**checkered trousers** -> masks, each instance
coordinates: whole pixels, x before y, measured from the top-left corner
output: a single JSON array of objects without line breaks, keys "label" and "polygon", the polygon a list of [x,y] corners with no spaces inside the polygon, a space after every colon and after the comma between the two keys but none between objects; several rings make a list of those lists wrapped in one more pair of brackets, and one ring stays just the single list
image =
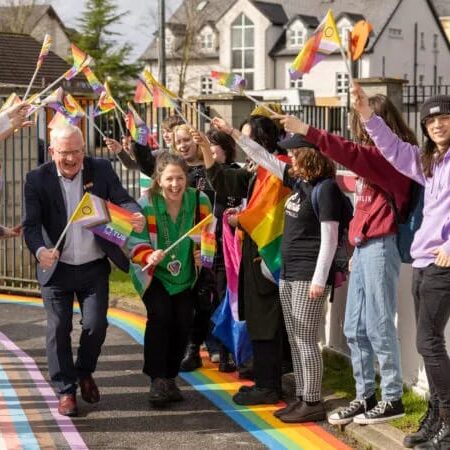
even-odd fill
[{"label": "checkered trousers", "polygon": [[317,299],[309,299],[310,281],[290,281],[280,280],[280,296],[286,328],[291,348],[296,386],[296,393],[297,397],[303,396],[303,400],[312,402],[321,400],[321,387],[323,368],[322,358],[319,346],[319,328],[324,311],[324,306],[331,292],[331,286],[326,286],[323,295]]}]

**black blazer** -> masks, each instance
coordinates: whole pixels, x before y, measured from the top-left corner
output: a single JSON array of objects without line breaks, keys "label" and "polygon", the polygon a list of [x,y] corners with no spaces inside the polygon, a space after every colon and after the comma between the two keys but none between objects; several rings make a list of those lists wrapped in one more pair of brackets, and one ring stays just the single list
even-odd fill
[{"label": "black blazer", "polygon": [[[26,244],[35,257],[37,250],[41,247],[53,248],[67,224],[68,217],[55,163],[49,162],[27,173],[24,189],[24,208],[23,231]],[[84,192],[90,192],[95,195],[134,212],[140,212],[139,206],[129,195],[122,185],[110,162],[106,160],[85,157],[83,163],[82,180]],[[128,272],[129,266],[129,259],[118,246],[95,235],[95,238],[104,252],[121,270]],[[37,277],[40,285],[47,285],[57,265],[56,263],[52,268],[44,271],[37,265]],[[59,248],[60,252],[64,245],[64,238]]]}]

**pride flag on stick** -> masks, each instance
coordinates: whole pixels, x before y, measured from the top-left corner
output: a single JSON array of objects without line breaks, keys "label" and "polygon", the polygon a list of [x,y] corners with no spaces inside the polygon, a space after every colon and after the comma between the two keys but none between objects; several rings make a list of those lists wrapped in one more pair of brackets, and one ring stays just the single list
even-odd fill
[{"label": "pride flag on stick", "polygon": [[44,39],[36,65],[35,71],[34,72],[26,91],[24,96],[23,98],[24,102],[28,96],[32,86],[34,82],[38,72],[43,63],[45,58],[48,54],[51,46],[52,44],[52,39],[50,35],[46,34],[44,37]]}]

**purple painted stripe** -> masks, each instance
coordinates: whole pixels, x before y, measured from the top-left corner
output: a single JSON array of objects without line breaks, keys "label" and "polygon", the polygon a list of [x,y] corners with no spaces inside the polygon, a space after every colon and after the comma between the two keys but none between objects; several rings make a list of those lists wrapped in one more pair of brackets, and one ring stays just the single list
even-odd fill
[{"label": "purple painted stripe", "polygon": [[87,446],[70,418],[60,415],[57,410],[58,401],[53,391],[42,375],[34,360],[29,356],[4,334],[0,331],[0,342],[4,347],[15,355],[23,364],[37,388],[47,404],[51,413],[63,435],[72,450],[88,450]]}]

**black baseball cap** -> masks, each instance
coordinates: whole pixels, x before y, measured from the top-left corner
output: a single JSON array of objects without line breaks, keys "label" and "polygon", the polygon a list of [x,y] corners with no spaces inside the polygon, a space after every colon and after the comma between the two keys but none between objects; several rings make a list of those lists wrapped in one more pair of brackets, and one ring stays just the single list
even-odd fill
[{"label": "black baseball cap", "polygon": [[304,135],[300,134],[294,134],[278,142],[278,146],[283,149],[290,150],[288,149],[307,148],[311,148],[317,150],[319,150],[317,146],[307,140]]}]

